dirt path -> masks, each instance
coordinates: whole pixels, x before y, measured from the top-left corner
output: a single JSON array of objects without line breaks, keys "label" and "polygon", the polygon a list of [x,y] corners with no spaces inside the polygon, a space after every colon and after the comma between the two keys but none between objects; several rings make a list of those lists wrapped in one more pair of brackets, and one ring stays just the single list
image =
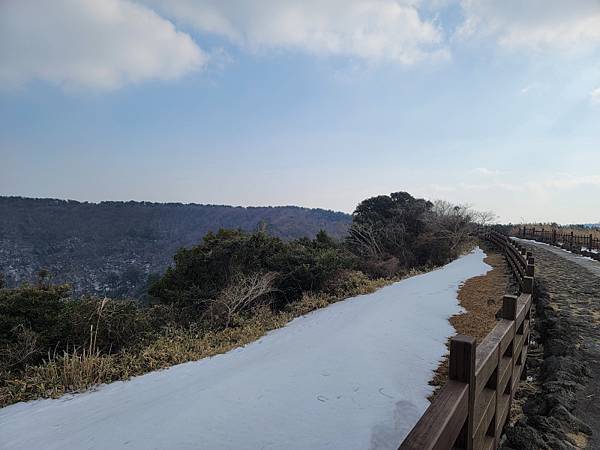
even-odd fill
[{"label": "dirt path", "polygon": [[537,317],[544,348],[542,365],[535,376],[539,377],[540,391],[523,406],[526,416],[515,429],[513,448],[541,448],[564,449],[579,448],[600,449],[600,353],[600,262],[589,260],[547,245],[520,241],[534,252],[538,290]]}]

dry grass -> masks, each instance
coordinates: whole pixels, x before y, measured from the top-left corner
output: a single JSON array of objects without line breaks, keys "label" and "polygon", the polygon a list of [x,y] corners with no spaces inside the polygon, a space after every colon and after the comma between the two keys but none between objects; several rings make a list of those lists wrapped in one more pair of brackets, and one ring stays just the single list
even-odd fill
[{"label": "dry grass", "polygon": [[[484,261],[493,268],[487,274],[469,279],[464,283],[459,292],[458,299],[465,312],[454,316],[449,320],[459,334],[469,335],[476,338],[477,342],[481,342],[496,325],[496,314],[501,307],[503,297],[508,290],[510,277],[508,268],[503,256],[490,247],[486,247],[487,256]],[[438,368],[430,384],[437,387],[441,386],[447,381],[448,371],[448,360],[447,355]]]},{"label": "dry grass", "polygon": [[[359,273],[348,273],[329,294],[306,293],[301,300],[290,305],[283,312],[274,312],[265,305],[256,307],[249,316],[235,318],[236,326],[217,331],[203,331],[193,328],[165,328],[157,337],[144,347],[115,354],[101,354],[94,346],[98,328],[91,327],[90,347],[83,350],[75,349],[60,355],[52,355],[44,364],[26,367],[25,372],[16,376],[2,375],[6,378],[0,387],[0,406],[40,398],[55,398],[69,392],[80,392],[101,384],[122,380],[156,370],[170,367],[174,365],[220,354],[255,341],[270,331],[282,327],[294,318],[352,296],[370,293],[396,280],[371,280]],[[416,275],[419,271],[413,271],[405,276]]]},{"label": "dry grass", "polygon": [[567,436],[578,449],[583,449],[588,448],[588,436],[581,432],[577,432],[579,433],[568,433]]}]

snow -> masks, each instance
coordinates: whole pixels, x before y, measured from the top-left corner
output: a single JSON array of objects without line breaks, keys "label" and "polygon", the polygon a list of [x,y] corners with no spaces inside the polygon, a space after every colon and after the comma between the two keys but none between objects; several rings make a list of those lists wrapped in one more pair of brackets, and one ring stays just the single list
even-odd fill
[{"label": "snow", "polygon": [[428,406],[427,396],[433,391],[428,382],[446,350],[445,343],[454,331],[447,319],[461,310],[455,297],[460,285],[469,278],[486,273],[491,267],[483,262],[485,255],[479,248],[438,270],[401,281],[371,294],[348,299],[294,320],[284,328],[271,332],[256,342],[224,354],[103,386],[92,392],[13,405],[0,410],[0,448],[5,449],[212,449],[379,449],[396,448]]},{"label": "snow", "polygon": [[600,277],[600,261],[597,260],[588,256],[582,256],[565,249],[551,245],[550,244],[533,240],[517,238],[512,238],[514,240],[529,244],[543,247],[547,250],[563,258],[571,261],[585,268],[595,275]]},{"label": "snow", "polygon": [[[574,255],[575,259],[586,260],[596,262],[597,260],[591,257],[578,254],[571,251],[558,246],[555,246],[545,242],[539,241],[532,239],[525,239],[512,237],[510,238],[516,241],[521,241],[526,243],[528,242],[549,247],[558,251]],[[589,251],[585,246],[580,248],[585,251]],[[592,250],[591,253],[598,253],[598,250]],[[557,244],[562,245],[562,242]]]}]

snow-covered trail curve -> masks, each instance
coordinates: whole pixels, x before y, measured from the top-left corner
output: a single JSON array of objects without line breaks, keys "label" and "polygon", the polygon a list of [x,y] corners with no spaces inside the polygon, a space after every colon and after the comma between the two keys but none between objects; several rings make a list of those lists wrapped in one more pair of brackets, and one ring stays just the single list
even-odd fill
[{"label": "snow-covered trail curve", "polygon": [[0,410],[0,449],[21,449],[337,449],[396,448],[428,405],[427,396],[433,391],[428,382],[445,351],[445,342],[454,331],[447,319],[459,311],[456,294],[460,284],[469,278],[485,273],[492,268],[483,262],[485,255],[479,248],[471,253],[435,271],[401,281],[368,295],[359,296],[311,313],[245,347],[224,354],[104,386],[95,391],[61,398],[16,404]]}]

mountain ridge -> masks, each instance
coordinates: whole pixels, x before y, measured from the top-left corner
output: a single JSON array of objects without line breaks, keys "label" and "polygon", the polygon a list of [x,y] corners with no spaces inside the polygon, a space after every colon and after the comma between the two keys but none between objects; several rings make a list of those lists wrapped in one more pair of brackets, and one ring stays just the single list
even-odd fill
[{"label": "mountain ridge", "polygon": [[4,273],[8,286],[35,281],[37,272],[47,268],[53,275],[52,282],[67,282],[73,284],[74,295],[142,296],[149,281],[153,275],[162,273],[170,263],[177,249],[197,244],[207,232],[225,228],[239,228],[248,232],[261,228],[274,235],[286,239],[313,237],[322,229],[335,238],[343,238],[352,218],[349,214],[322,209],[293,206],[253,206],[249,207],[190,203],[167,203],[136,201],[104,201],[96,203],[48,198],[33,198],[13,196],[0,196],[0,272]]}]

